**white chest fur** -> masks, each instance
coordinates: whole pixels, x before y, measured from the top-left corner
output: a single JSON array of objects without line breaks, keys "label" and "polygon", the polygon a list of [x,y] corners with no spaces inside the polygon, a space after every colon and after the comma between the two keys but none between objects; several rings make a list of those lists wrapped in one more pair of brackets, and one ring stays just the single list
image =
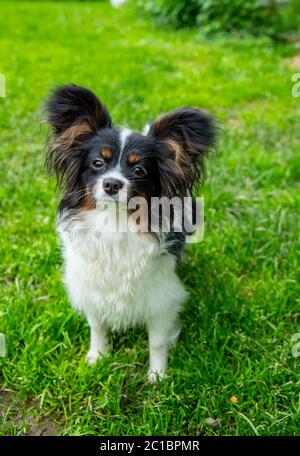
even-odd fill
[{"label": "white chest fur", "polygon": [[177,315],[187,295],[175,272],[175,257],[163,249],[152,235],[148,234],[128,232],[123,233],[102,231],[102,211],[93,210],[64,222],[62,218],[58,223],[58,230],[62,242],[65,265],[65,282],[73,307],[86,315],[92,315],[114,330],[124,329],[137,324],[148,324],[161,316],[166,317],[170,312]]}]

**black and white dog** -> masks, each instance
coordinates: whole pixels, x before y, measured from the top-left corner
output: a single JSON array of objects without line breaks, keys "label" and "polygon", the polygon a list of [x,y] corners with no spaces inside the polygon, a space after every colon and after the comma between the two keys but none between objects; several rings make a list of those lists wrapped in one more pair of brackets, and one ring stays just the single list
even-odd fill
[{"label": "black and white dog", "polygon": [[118,331],[140,324],[146,326],[149,334],[150,362],[148,377],[150,382],[163,377],[167,366],[168,350],[179,334],[178,315],[188,295],[176,274],[176,264],[184,246],[186,233],[153,233],[146,229],[121,231],[111,227],[109,212],[119,206],[128,218],[132,212],[127,206],[131,198],[138,196],[148,203],[153,197],[182,198],[192,192],[194,183],[204,177],[204,158],[214,142],[214,122],[208,114],[194,108],[180,108],[158,118],[149,128],[147,133],[142,134],[114,126],[106,108],[91,91],[77,85],[67,85],[55,89],[46,104],[46,119],[52,129],[51,139],[48,145],[47,164],[50,171],[54,171],[64,192],[60,203],[57,226],[61,241],[65,265],[65,283],[73,307],[86,316],[91,329],[91,339],[87,359],[90,364],[107,353],[108,345],[107,335],[109,330]]}]

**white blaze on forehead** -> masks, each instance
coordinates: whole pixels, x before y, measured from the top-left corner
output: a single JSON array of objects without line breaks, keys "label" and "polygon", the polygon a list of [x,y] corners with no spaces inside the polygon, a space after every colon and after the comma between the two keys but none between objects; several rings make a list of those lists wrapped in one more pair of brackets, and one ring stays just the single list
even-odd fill
[{"label": "white blaze on forehead", "polygon": [[144,127],[143,131],[142,132],[143,135],[147,135],[150,129],[150,125],[148,122]]},{"label": "white blaze on forehead", "polygon": [[120,132],[120,138],[119,136],[120,144],[120,150],[119,163],[120,163],[122,156],[123,151],[126,144],[128,138],[131,134],[132,132],[131,130],[127,128],[123,128]]}]

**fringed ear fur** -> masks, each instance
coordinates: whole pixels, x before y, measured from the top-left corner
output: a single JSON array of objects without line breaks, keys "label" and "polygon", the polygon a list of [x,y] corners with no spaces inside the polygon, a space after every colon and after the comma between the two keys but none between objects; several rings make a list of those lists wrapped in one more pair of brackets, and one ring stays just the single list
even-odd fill
[{"label": "fringed ear fur", "polygon": [[173,111],[158,118],[150,127],[148,134],[157,141],[160,155],[159,160],[162,186],[164,194],[170,197],[177,195],[185,196],[187,192],[192,189],[193,183],[197,180],[202,181],[205,177],[205,165],[204,160],[209,150],[215,143],[216,130],[213,118],[208,114],[198,109],[190,108],[181,108]]},{"label": "fringed ear fur", "polygon": [[81,153],[79,147],[88,136],[98,129],[112,126],[111,118],[106,108],[96,96],[94,93],[87,89],[76,85],[65,85],[55,89],[45,104],[45,119],[52,129],[52,135],[48,147],[48,151],[46,159],[46,164],[48,171],[52,171],[56,174],[59,185],[64,181],[68,189],[74,187],[80,166]]}]

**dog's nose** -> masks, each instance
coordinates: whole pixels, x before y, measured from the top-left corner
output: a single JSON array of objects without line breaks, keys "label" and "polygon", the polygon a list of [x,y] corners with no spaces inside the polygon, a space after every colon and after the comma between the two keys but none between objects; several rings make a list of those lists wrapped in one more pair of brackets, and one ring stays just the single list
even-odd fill
[{"label": "dog's nose", "polygon": [[103,180],[103,187],[106,193],[107,193],[111,195],[116,194],[120,191],[119,190],[123,188],[123,183],[119,180],[112,178],[108,178]]}]

